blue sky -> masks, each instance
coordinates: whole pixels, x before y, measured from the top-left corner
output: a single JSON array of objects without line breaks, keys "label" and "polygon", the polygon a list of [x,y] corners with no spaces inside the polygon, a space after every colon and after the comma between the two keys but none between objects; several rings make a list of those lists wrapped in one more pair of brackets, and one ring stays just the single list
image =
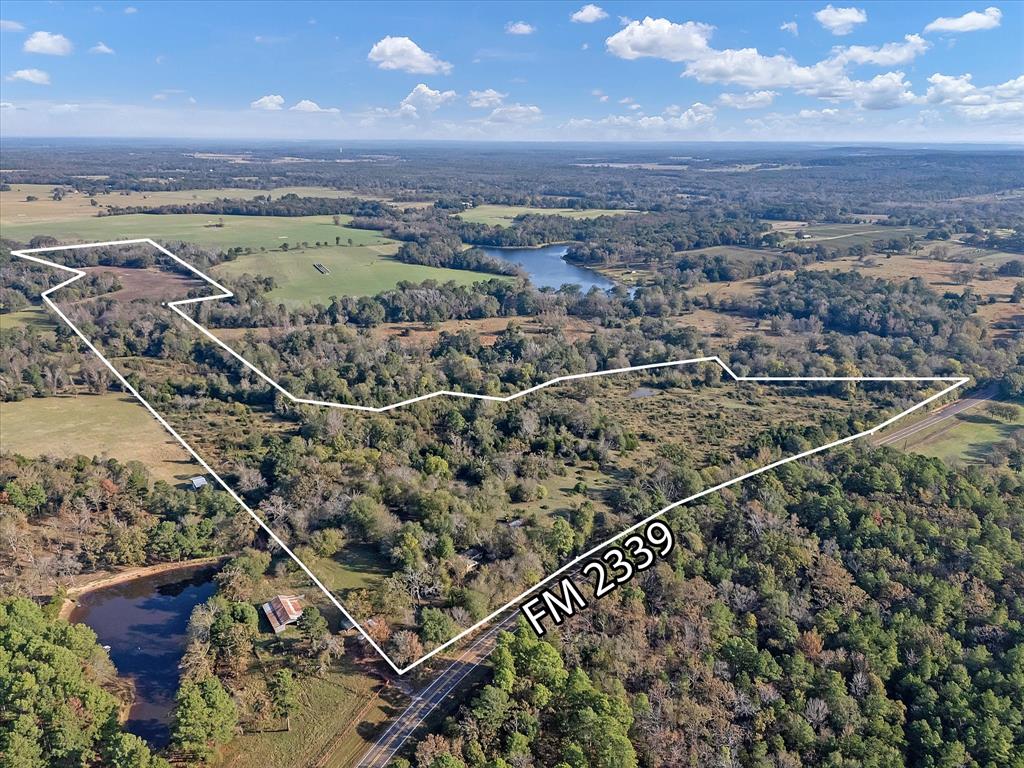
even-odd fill
[{"label": "blue sky", "polygon": [[1024,3],[838,2],[363,3],[21,2],[6,0],[0,34],[0,131],[7,136],[121,136],[192,138],[658,140],[1020,141],[1024,135]]}]

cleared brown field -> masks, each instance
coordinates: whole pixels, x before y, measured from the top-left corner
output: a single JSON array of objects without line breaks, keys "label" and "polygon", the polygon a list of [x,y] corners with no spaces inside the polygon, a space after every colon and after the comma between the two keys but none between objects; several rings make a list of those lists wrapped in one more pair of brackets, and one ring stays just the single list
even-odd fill
[{"label": "cleared brown field", "polygon": [[214,290],[210,284],[202,280],[156,268],[139,269],[135,268],[99,266],[84,269],[87,273],[96,274],[110,273],[116,276],[122,288],[102,295],[106,298],[113,298],[122,302],[145,299],[160,302],[186,298],[190,290],[205,288]]}]

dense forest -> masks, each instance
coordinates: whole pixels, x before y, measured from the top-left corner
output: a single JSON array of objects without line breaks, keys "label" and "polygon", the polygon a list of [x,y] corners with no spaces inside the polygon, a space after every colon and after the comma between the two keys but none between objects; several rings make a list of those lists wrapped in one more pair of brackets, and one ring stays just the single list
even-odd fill
[{"label": "dense forest", "polygon": [[[419,742],[417,766],[563,765],[568,766],[810,765],[1021,766],[1024,695],[1022,487],[1019,475],[950,470],[936,460],[884,451],[845,451],[818,462],[791,465],[744,485],[739,491],[670,512],[671,524],[685,543],[676,556],[565,624],[551,643],[538,641],[526,626],[500,643],[489,682],[437,735]],[[625,731],[633,746],[615,740]]]}]

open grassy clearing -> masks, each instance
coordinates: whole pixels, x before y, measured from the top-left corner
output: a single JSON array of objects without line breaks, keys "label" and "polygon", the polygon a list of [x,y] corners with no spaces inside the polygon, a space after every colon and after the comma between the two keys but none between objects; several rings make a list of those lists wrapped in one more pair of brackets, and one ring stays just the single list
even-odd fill
[{"label": "open grassy clearing", "polygon": [[807,226],[807,222],[800,220],[762,220],[769,225],[771,231],[787,232],[792,233]]},{"label": "open grassy clearing", "polygon": [[[340,237],[341,243],[354,246],[387,244],[392,242],[375,232],[335,225],[332,216],[283,217],[279,216],[213,216],[202,214],[132,214],[50,222],[46,226],[19,224],[0,227],[1,236],[25,242],[35,235],[50,235],[62,241],[83,242],[138,238],[150,238],[163,241],[184,241],[215,249],[228,249],[232,247],[278,249],[285,243],[292,247],[317,241],[335,243],[335,238]],[[344,226],[352,218],[343,215],[340,220]]]},{"label": "open grassy clearing", "polygon": [[824,243],[836,247],[849,247],[855,245],[870,246],[875,240],[884,240],[897,239],[909,234],[922,238],[926,230],[919,227],[899,227],[862,224],[811,224],[798,230],[801,234],[800,242],[808,244]]},{"label": "open grassy clearing", "polygon": [[[233,739],[221,752],[212,765],[221,768],[348,768],[355,765],[364,752],[373,744],[377,734],[389,718],[398,712],[407,700],[396,688],[383,688],[381,682],[365,673],[352,659],[345,658],[322,678],[311,675],[297,674],[299,708],[291,719],[291,731],[286,731],[284,721],[272,720]],[[245,676],[246,689],[263,687],[262,677],[273,673],[269,663],[281,656],[261,652],[260,657],[268,667],[267,673],[256,671]]]},{"label": "open grassy clearing", "polygon": [[1008,302],[998,302],[979,306],[976,314],[983,319],[989,327],[993,335],[1001,337],[1019,336],[1024,334],[1024,304],[1016,304]]},{"label": "open grassy clearing", "polygon": [[[229,187],[210,189],[154,191],[122,191],[90,197],[84,193],[68,192],[58,201],[51,199],[55,185],[39,184],[12,184],[10,190],[0,191],[0,228],[17,225],[31,225],[94,217],[102,210],[111,207],[151,207],[208,202],[219,198],[238,199],[251,199],[257,196],[268,195],[275,199],[290,194],[306,197],[342,198],[355,197],[361,199],[386,201],[386,198],[326,187],[306,186],[288,186],[265,190]],[[401,203],[402,207],[416,206],[416,203]],[[28,201],[28,196],[35,196],[38,200]]]},{"label": "open grassy clearing", "polygon": [[318,557],[306,563],[330,589],[343,601],[346,594],[352,590],[372,588],[381,584],[391,571],[390,565],[377,548],[359,545],[353,545],[347,547],[333,557],[328,558]]},{"label": "open grassy clearing", "polygon": [[709,257],[721,257],[728,263],[748,264],[756,262],[771,256],[777,256],[779,252],[775,250],[750,248],[734,245],[721,245],[678,252],[678,256],[688,256],[693,255]]},{"label": "open grassy clearing", "polygon": [[[116,290],[103,294],[103,298],[112,298],[122,302],[128,302],[136,300],[147,300],[157,303],[188,297],[190,291],[207,289],[212,292],[212,286],[198,278],[159,268],[137,268],[100,266],[85,268],[85,272],[99,275],[104,273],[115,275],[121,287]],[[90,301],[93,297],[89,297],[79,301]]]},{"label": "open grassy clearing", "polygon": [[1008,300],[1015,286],[1022,279],[1014,277],[996,277],[990,280],[981,280],[974,269],[974,278],[965,283],[958,279],[958,273],[972,271],[969,264],[931,259],[923,255],[916,256],[897,254],[890,257],[875,255],[861,260],[850,257],[810,264],[806,268],[812,270],[823,270],[858,271],[867,276],[902,282],[914,278],[920,278],[940,293],[951,292],[961,293],[968,284],[983,297],[993,296],[1002,301]]},{"label": "open grassy clearing", "polygon": [[[546,491],[544,497],[509,505],[509,515],[533,519],[546,528],[556,516],[563,516],[587,498],[599,512],[614,516],[617,511],[610,495],[631,471],[648,476],[665,449],[676,449],[691,457],[691,463],[705,475],[705,486],[740,474],[737,449],[760,435],[782,426],[816,426],[838,417],[855,416],[863,429],[881,421],[880,408],[894,409],[898,400],[892,393],[869,394],[865,387],[855,386],[851,399],[833,394],[829,388],[797,383],[791,386],[724,383],[716,387],[697,384],[675,372],[629,374],[560,385],[535,398],[540,411],[555,398],[576,400],[600,412],[602,421],[621,427],[636,438],[636,447],[626,451],[614,451],[612,459],[602,466],[590,461],[564,465],[564,470],[541,479]],[[932,391],[930,385],[910,385],[907,396],[916,402]],[[581,481],[586,489],[576,488]]]},{"label": "open grassy clearing", "polygon": [[491,205],[485,204],[467,210],[454,215],[466,221],[494,226],[507,226],[518,216],[526,214],[543,215],[557,215],[575,219],[586,219],[607,215],[614,216],[639,212],[634,210],[612,209],[589,209],[585,210],[550,208],[539,208],[524,206]]},{"label": "open grassy clearing", "polygon": [[962,413],[910,437],[906,444],[901,443],[895,447],[937,458],[950,463],[982,464],[986,461],[994,445],[1024,431],[1024,400],[1009,401],[1018,407],[1016,418],[1006,421],[997,419],[982,405]]},{"label": "open grassy clearing", "polygon": [[[389,241],[378,244],[359,246],[331,246],[297,250],[260,252],[242,255],[236,260],[218,265],[211,270],[211,276],[236,276],[247,273],[273,277],[277,285],[269,294],[270,299],[291,306],[309,305],[315,303],[327,304],[331,295],[372,295],[391,288],[401,281],[417,283],[429,280],[440,282],[453,281],[463,286],[491,279],[508,279],[485,273],[408,264],[395,260],[392,256],[397,250],[397,244]],[[321,274],[314,266],[316,262],[326,266],[330,274]]]},{"label": "open grassy clearing", "polygon": [[10,329],[31,327],[41,331],[52,332],[56,327],[56,322],[51,312],[42,306],[31,306],[13,312],[0,314],[0,331]]},{"label": "open grassy clearing", "polygon": [[201,472],[200,468],[136,400],[119,394],[34,398],[21,401],[0,403],[0,422],[2,426],[0,445],[3,451],[33,457],[47,456],[68,457],[79,455],[113,458],[123,462],[134,460],[143,463],[154,477],[175,484]]}]

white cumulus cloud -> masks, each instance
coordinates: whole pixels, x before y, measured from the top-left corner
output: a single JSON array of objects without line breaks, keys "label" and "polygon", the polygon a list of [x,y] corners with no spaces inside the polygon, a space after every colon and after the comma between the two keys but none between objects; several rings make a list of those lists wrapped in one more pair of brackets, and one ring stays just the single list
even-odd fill
[{"label": "white cumulus cloud", "polygon": [[989,86],[976,86],[970,73],[958,76],[953,76],[936,73],[928,78],[929,85],[925,97],[926,101],[932,104],[951,106],[956,113],[969,119],[977,120],[1024,117],[1024,75],[1001,84]]},{"label": "white cumulus cloud", "polygon": [[543,117],[541,109],[534,105],[525,105],[517,103],[516,104],[500,106],[493,110],[488,117],[487,121],[493,123],[520,124],[527,124],[539,121]]},{"label": "white cumulus cloud", "polygon": [[925,32],[967,32],[993,29],[999,27],[1001,23],[1002,13],[1000,9],[995,7],[988,7],[983,12],[971,11],[959,17],[938,17],[924,28]]},{"label": "white cumulus cloud", "polygon": [[469,106],[475,108],[493,108],[501,104],[508,94],[500,92],[492,88],[482,90],[470,90],[468,100]]},{"label": "white cumulus cloud", "polygon": [[799,30],[797,22],[794,21],[784,22],[784,23],[780,25],[779,29],[790,33],[795,36],[798,36]]},{"label": "white cumulus cloud", "polygon": [[594,4],[586,4],[571,15],[571,21],[577,23],[594,23],[608,17],[608,14],[600,7]]},{"label": "white cumulus cloud", "polygon": [[618,32],[606,39],[607,50],[617,57],[630,60],[645,57],[656,57],[675,62],[694,60],[709,51],[708,41],[715,27],[704,23],[688,21],[681,24],[672,22],[667,19],[646,17],[641,21],[632,21]]},{"label": "white cumulus cloud", "polygon": [[69,39],[60,34],[54,34],[44,31],[36,31],[24,43],[23,48],[24,52],[50,55],[63,56],[69,55],[74,49]]},{"label": "white cumulus cloud", "polygon": [[249,106],[253,109],[267,111],[277,111],[282,109],[285,101],[281,95],[272,94],[263,96],[251,102]]},{"label": "white cumulus cloud", "polygon": [[718,99],[718,103],[724,106],[736,109],[745,110],[763,108],[771,105],[774,99],[778,95],[775,91],[767,90],[762,90],[745,93],[722,93]]},{"label": "white cumulus cloud", "polygon": [[31,68],[18,70],[11,73],[5,78],[9,81],[22,81],[40,85],[50,85],[50,78],[48,73],[42,70]]},{"label": "white cumulus cloud", "polygon": [[880,66],[892,66],[909,62],[929,49],[930,43],[916,34],[905,35],[904,43],[888,43],[879,47],[863,46],[853,46],[835,49],[833,59],[844,63],[865,64]]},{"label": "white cumulus cloud", "polygon": [[100,54],[111,55],[115,54],[115,51],[104,43],[105,42],[100,41],[94,46],[89,49],[90,53]]},{"label": "white cumulus cloud", "polygon": [[401,102],[401,107],[411,107],[419,111],[433,112],[444,104],[455,99],[457,95],[454,90],[443,91],[432,89],[423,83],[419,83],[413,89]]},{"label": "white cumulus cloud", "polygon": [[506,23],[505,28],[506,33],[513,35],[531,35],[536,31],[536,27],[524,21],[511,21]]},{"label": "white cumulus cloud", "polygon": [[307,99],[303,99],[288,109],[292,111],[311,113],[337,113],[341,110],[337,108],[322,108],[317,102]]},{"label": "white cumulus cloud", "polygon": [[17,21],[4,19],[0,19],[0,30],[7,31],[20,31],[24,29],[24,25]]},{"label": "white cumulus cloud", "polygon": [[816,20],[835,35],[846,35],[853,31],[854,27],[867,21],[867,13],[862,9],[853,7],[837,8],[830,4],[814,14]]},{"label": "white cumulus cloud", "polygon": [[442,60],[432,53],[425,51],[409,38],[386,36],[372,46],[367,59],[377,64],[380,69],[401,71],[418,74],[449,74],[453,68],[451,64]]}]

